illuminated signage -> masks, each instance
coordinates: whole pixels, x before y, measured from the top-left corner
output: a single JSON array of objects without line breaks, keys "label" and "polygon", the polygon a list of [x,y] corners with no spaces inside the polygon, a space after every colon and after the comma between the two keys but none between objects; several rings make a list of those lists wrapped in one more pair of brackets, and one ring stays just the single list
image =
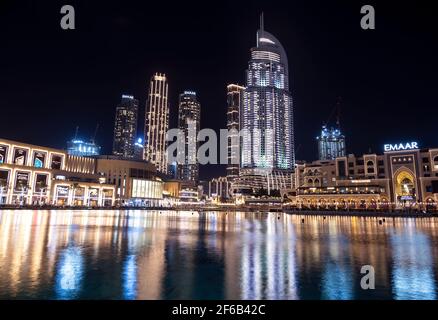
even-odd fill
[{"label": "illuminated signage", "polygon": [[14,150],[14,154],[13,163],[19,165],[24,165],[26,164],[27,154],[27,150],[18,148]]},{"label": "illuminated signage", "polygon": [[417,142],[411,142],[409,143],[390,144],[385,144],[384,147],[385,152],[395,151],[399,151],[410,150],[419,149],[418,144]]},{"label": "illuminated signage", "polygon": [[3,145],[0,145],[0,164],[5,163],[7,160],[7,153],[8,147]]},{"label": "illuminated signage", "polygon": [[63,156],[57,155],[52,155],[51,164],[51,169],[59,170],[61,169],[62,157]]},{"label": "illuminated signage", "polygon": [[67,186],[58,186],[57,189],[57,197],[68,197],[69,189],[69,187]]},{"label": "illuminated signage", "polygon": [[33,163],[34,167],[39,168],[43,168],[46,156],[46,154],[41,152],[35,152],[34,155]]},{"label": "illuminated signage", "polygon": [[371,180],[367,179],[362,179],[364,180],[351,180],[351,182],[356,184],[365,183],[371,183]]},{"label": "illuminated signage", "polygon": [[16,177],[15,186],[15,190],[18,191],[27,191],[29,187],[29,173],[25,172],[17,172]]},{"label": "illuminated signage", "polygon": [[48,176],[44,174],[38,174],[36,175],[35,190],[37,192],[42,192],[46,191],[47,185]]},{"label": "illuminated signage", "polygon": [[135,98],[131,95],[122,95],[122,98],[125,99],[131,99],[131,100]]}]

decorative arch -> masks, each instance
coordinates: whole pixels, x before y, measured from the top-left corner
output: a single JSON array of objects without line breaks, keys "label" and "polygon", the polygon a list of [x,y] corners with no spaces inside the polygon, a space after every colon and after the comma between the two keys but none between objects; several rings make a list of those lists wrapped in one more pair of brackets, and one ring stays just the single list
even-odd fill
[{"label": "decorative arch", "polygon": [[438,169],[438,155],[433,158],[433,159],[435,170]]},{"label": "decorative arch", "polygon": [[409,169],[405,167],[401,167],[395,172],[393,181],[395,192],[396,197],[407,196],[414,196],[414,191],[416,187],[416,181],[414,173]]}]

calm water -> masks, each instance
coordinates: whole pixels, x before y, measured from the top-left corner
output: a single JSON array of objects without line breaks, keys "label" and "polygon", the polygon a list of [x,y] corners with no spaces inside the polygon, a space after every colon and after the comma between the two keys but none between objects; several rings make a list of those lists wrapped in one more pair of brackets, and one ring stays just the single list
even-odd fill
[{"label": "calm water", "polygon": [[[270,213],[217,213],[137,211],[0,211],[0,299],[239,299],[438,299],[438,219],[389,219],[381,226],[376,218],[337,217],[304,217],[306,223],[301,223],[302,217]],[[364,291],[360,287],[361,265],[374,265],[376,289]]]}]

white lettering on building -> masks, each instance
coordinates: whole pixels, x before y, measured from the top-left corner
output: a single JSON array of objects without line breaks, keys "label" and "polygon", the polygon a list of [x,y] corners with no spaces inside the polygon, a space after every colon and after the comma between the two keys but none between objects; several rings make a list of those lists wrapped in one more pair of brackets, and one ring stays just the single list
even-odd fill
[{"label": "white lettering on building", "polygon": [[406,144],[401,143],[397,144],[385,144],[384,147],[385,152],[396,151],[411,150],[415,149],[419,149],[418,144],[417,142],[412,142],[408,143],[404,143]]}]

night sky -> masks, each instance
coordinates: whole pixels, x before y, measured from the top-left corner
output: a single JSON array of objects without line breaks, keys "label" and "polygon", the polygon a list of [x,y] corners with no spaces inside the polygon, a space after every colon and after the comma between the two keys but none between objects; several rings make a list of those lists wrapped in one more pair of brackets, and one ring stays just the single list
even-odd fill
[{"label": "night sky", "polygon": [[[359,154],[370,151],[382,154],[384,143],[419,141],[421,147],[438,147],[437,122],[438,55],[436,26],[437,14],[428,4],[373,1],[286,1],[280,2],[270,1],[110,1],[0,1],[0,137],[57,148],[65,148],[67,140],[73,137],[77,125],[81,137],[88,139],[93,135],[96,124],[100,124],[97,140],[107,154],[111,152],[115,108],[123,94],[131,94],[141,101],[139,130],[143,131],[144,110],[150,77],[156,72],[165,72],[169,79],[171,127],[176,127],[178,94],[184,90],[196,91],[201,102],[201,128],[226,129],[226,85],[230,83],[244,84],[245,71],[249,58],[249,51],[255,44],[260,12],[264,12],[266,30],[275,35],[285,48],[289,58],[291,90],[294,100],[297,159],[314,160],[317,156],[316,138],[323,122],[328,119],[338,96],[342,97],[341,127],[347,138],[347,152]],[[76,30],[65,31],[60,28],[60,7],[65,4],[73,5],[76,11]],[[360,6],[372,4],[376,11],[376,30],[360,29]],[[205,179],[224,173],[223,166],[203,166],[200,175]]]}]

